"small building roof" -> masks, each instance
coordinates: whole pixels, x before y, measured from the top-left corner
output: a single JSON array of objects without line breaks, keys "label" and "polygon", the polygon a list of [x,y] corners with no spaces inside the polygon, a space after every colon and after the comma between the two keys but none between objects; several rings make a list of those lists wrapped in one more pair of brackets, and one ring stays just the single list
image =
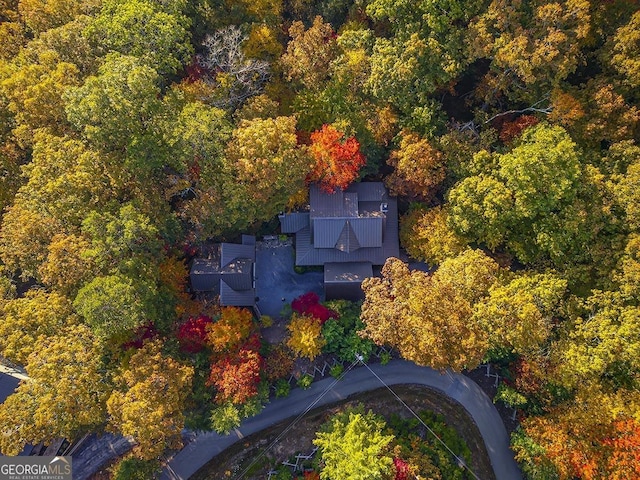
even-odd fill
[{"label": "small building roof", "polygon": [[190,273],[191,284],[193,291],[211,292],[220,296],[220,304],[224,306],[255,306],[254,268],[255,262],[255,237],[243,235],[242,244],[222,243],[215,246],[210,252],[208,258],[197,258],[193,261]]}]

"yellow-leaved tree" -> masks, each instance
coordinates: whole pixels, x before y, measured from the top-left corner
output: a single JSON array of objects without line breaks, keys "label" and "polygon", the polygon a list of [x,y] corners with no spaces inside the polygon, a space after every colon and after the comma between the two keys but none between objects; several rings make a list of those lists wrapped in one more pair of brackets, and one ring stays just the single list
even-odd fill
[{"label": "yellow-leaved tree", "polygon": [[59,437],[71,439],[82,432],[95,431],[105,420],[105,401],[110,387],[104,376],[101,347],[89,328],[83,325],[67,327],[60,335],[39,338],[33,348],[34,353],[29,356],[26,369],[29,379],[22,382],[14,394],[10,395],[0,407],[0,450],[7,455],[17,455],[26,444],[49,443]]},{"label": "yellow-leaved tree", "polygon": [[321,352],[323,346],[325,345],[326,341],[322,336],[322,327],[319,321],[311,317],[293,313],[291,321],[287,328],[291,335],[286,344],[293,350],[296,355],[308,358],[313,361]]},{"label": "yellow-leaved tree", "polygon": [[162,353],[162,344],[159,340],[147,343],[131,357],[127,366],[115,377],[116,388],[107,401],[107,406],[111,427],[124,435],[131,435],[137,443],[134,452],[137,457],[150,460],[159,457],[166,447],[177,448],[181,446],[181,432],[185,419],[183,411],[186,398],[190,390],[193,376],[193,368],[182,364]]},{"label": "yellow-leaved tree", "polygon": [[36,289],[28,291],[24,297],[9,300],[0,307],[0,313],[3,319],[0,323],[0,351],[2,355],[14,362],[24,365],[31,353],[35,352],[39,339],[46,339],[60,332],[66,331],[69,327],[78,323],[78,317],[73,311],[70,300],[66,297],[55,292],[47,293],[43,290]]},{"label": "yellow-leaved tree", "polygon": [[499,266],[481,251],[468,249],[456,257],[445,260],[433,275],[418,271],[410,271],[407,265],[395,258],[389,258],[382,269],[382,278],[368,278],[363,283],[365,298],[361,317],[365,324],[364,335],[378,344],[390,345],[398,349],[403,357],[418,364],[429,366],[440,370],[451,369],[459,371],[465,368],[473,368],[479,364],[488,348],[488,333],[480,323],[472,321],[474,304],[486,296],[491,286],[496,282],[499,272]]}]

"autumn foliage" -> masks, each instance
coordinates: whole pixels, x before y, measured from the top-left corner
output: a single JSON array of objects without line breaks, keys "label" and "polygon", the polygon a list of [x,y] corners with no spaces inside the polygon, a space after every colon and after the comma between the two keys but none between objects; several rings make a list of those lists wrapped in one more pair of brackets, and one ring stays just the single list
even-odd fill
[{"label": "autumn foliage", "polygon": [[326,342],[321,333],[321,323],[312,317],[304,315],[299,315],[294,313],[288,328],[291,335],[287,344],[297,355],[309,358],[311,360],[318,356]]},{"label": "autumn foliage", "polygon": [[315,162],[307,178],[307,183],[318,182],[321,189],[328,193],[332,193],[339,189],[345,190],[353,181],[357,179],[359,170],[366,162],[364,155],[360,151],[360,143],[353,137],[345,138],[345,134],[331,125],[324,124],[321,129],[312,133],[310,151]]},{"label": "autumn foliage", "polygon": [[539,123],[539,119],[532,115],[523,115],[512,121],[506,121],[501,125],[499,137],[502,142],[509,143],[519,137],[524,130]]},{"label": "autumn foliage", "polygon": [[401,458],[397,457],[393,459],[393,463],[395,468],[395,475],[394,480],[408,480],[411,473],[411,470],[409,464]]},{"label": "autumn foliage", "polygon": [[190,318],[178,328],[177,337],[183,350],[190,353],[198,353],[206,346],[208,330],[207,327],[213,323],[211,318],[205,315],[201,315],[196,318]]},{"label": "autumn foliage", "polygon": [[240,345],[250,334],[254,326],[252,314],[249,310],[236,307],[222,307],[220,317],[217,321],[206,326],[207,332],[207,345],[217,352],[229,351]]},{"label": "autumn foliage", "polygon": [[335,319],[339,317],[338,313],[326,307],[319,303],[319,298],[317,294],[313,292],[309,292],[302,295],[293,300],[291,304],[292,310],[302,315],[312,317],[317,320],[322,324],[331,318]]},{"label": "autumn foliage", "polygon": [[291,373],[294,364],[294,360],[291,352],[282,345],[279,345],[272,350],[267,356],[265,360],[265,369],[267,380],[274,381],[285,377]]},{"label": "autumn foliage", "polygon": [[229,401],[236,404],[243,404],[258,393],[258,385],[260,381],[260,375],[264,365],[264,360],[259,353],[260,343],[258,336],[253,334],[248,340],[237,352],[224,355],[212,363],[208,383],[217,389],[216,401],[222,403]]}]

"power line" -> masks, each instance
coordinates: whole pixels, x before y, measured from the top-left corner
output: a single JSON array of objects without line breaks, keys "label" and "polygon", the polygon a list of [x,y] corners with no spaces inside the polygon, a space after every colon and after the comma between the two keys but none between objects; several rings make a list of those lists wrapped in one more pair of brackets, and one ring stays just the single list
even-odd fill
[{"label": "power line", "polygon": [[387,383],[382,380],[364,361],[363,357],[360,355],[356,355],[356,359],[366,367],[387,389],[404,407],[408,409],[415,418],[445,447],[445,449],[453,455],[460,465],[464,466],[476,480],[480,480],[480,479],[471,468],[467,465],[465,461],[452,451],[446,443],[422,420],[409,405],[406,404]]},{"label": "power line", "polygon": [[235,480],[239,480],[244,477],[251,468],[269,451],[276,445],[285,434],[311,410],[315,407],[320,400],[354,367],[358,363],[358,359],[357,359],[318,396],[306,407],[304,411],[299,414],[271,443],[268,447],[259,454],[238,476],[234,477]]}]

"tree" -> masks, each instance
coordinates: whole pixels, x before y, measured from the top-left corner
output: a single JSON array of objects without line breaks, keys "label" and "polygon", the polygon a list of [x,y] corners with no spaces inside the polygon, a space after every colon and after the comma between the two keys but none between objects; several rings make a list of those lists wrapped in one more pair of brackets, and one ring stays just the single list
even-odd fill
[{"label": "tree", "polygon": [[301,315],[294,313],[287,328],[291,335],[286,344],[293,350],[293,352],[297,355],[309,358],[310,360],[314,360],[316,356],[320,354],[326,342],[321,334],[322,330],[321,322],[314,318],[309,316]]},{"label": "tree", "polygon": [[85,255],[90,258],[106,273],[131,273],[141,260],[150,263],[161,258],[161,246],[158,229],[148,217],[131,204],[124,204],[115,215],[107,211],[93,211],[87,215],[82,224],[83,233],[91,239],[91,248],[86,251]]},{"label": "tree", "polygon": [[207,35],[202,43],[207,53],[197,56],[198,65],[203,68],[204,74],[202,78],[205,83],[214,87],[213,95],[206,100],[219,108],[235,109],[247,99],[260,93],[269,77],[270,71],[269,61],[246,58],[242,47],[246,39],[240,28],[232,25],[217,31],[212,35]]},{"label": "tree", "polygon": [[9,300],[0,307],[3,319],[0,323],[0,349],[2,356],[16,363],[25,365],[29,356],[33,353],[39,340],[44,340],[66,330],[79,322],[73,311],[71,303],[66,297],[56,293],[47,293],[42,290],[29,290],[24,297]]},{"label": "tree", "polygon": [[[470,27],[474,56],[490,59],[493,72],[484,81],[489,84],[503,83],[503,88],[497,88],[513,95],[534,95],[559,83],[574,71],[583,60],[582,49],[593,41],[591,19],[590,3],[585,0],[567,0],[560,2],[549,2],[545,0],[538,0],[531,2],[508,2],[504,0],[495,0],[490,3],[488,8],[472,21]],[[513,88],[518,85],[522,88]]]},{"label": "tree", "polygon": [[217,390],[216,401],[220,403],[231,402],[235,404],[243,404],[258,394],[258,386],[264,361],[258,350],[261,345],[257,336],[251,339],[237,351],[225,355],[212,362],[208,384],[214,386]]},{"label": "tree", "polygon": [[155,304],[154,287],[143,281],[138,280],[135,282],[122,274],[97,277],[80,289],[73,303],[75,309],[85,320],[98,337],[117,342],[121,342],[128,339],[136,329],[149,321],[155,320],[157,315],[157,308]]},{"label": "tree", "polygon": [[[618,204],[622,207],[626,215],[626,222],[630,229],[634,231],[640,231],[640,152],[638,152],[634,161],[629,165],[625,175],[621,175],[618,182],[613,187],[614,194]],[[629,153],[633,153],[632,149]]]},{"label": "tree", "polygon": [[5,266],[11,271],[20,273],[21,279],[37,278],[39,266],[44,262],[47,256],[47,248],[53,236],[62,229],[59,222],[42,212],[17,203],[8,208],[2,218],[2,223],[0,229],[0,257]]},{"label": "tree", "polygon": [[99,70],[98,75],[87,78],[82,86],[68,89],[66,93],[66,111],[68,120],[96,147],[125,156],[127,167],[144,178],[148,177],[150,173],[169,162],[160,132],[157,117],[163,109],[159,84],[160,77],[157,71],[136,57],[113,53],[108,55]]},{"label": "tree", "polygon": [[206,344],[215,352],[228,352],[237,349],[249,336],[254,328],[253,316],[250,310],[236,307],[222,307],[220,317],[217,321],[206,325]]},{"label": "tree", "polygon": [[287,45],[287,50],[280,60],[288,81],[295,80],[310,89],[318,89],[328,77],[331,63],[336,57],[338,50],[336,42],[336,34],[329,23],[324,23],[322,17],[316,16],[311,27],[306,31],[301,21],[294,21],[289,28],[289,35],[291,39]]},{"label": "tree", "polygon": [[490,336],[490,342],[493,348],[510,348],[519,354],[530,357],[535,356],[550,337],[553,319],[559,312],[567,286],[567,281],[550,274],[525,274],[516,278],[504,286],[495,285],[490,289],[488,297],[475,305],[475,321],[484,325]]},{"label": "tree", "polygon": [[422,208],[419,204],[412,204],[410,211],[400,219],[400,239],[403,246],[412,257],[418,260],[427,262],[431,266],[438,265],[448,258],[454,257],[463,251],[467,245],[464,238],[457,234],[449,225],[448,219],[449,215],[448,208],[439,206],[429,209]]},{"label": "tree", "polygon": [[116,190],[114,181],[110,176],[111,172],[108,165],[97,151],[88,148],[80,141],[67,136],[59,137],[44,131],[38,131],[33,138],[33,146],[32,161],[23,168],[23,174],[29,181],[20,189],[17,200],[35,210],[42,211],[58,221],[70,233],[79,226],[92,209],[100,209],[113,197]]},{"label": "tree", "polygon": [[39,267],[38,274],[43,283],[51,289],[69,297],[74,298],[81,286],[89,281],[92,275],[95,274],[96,268],[91,258],[84,255],[91,245],[86,238],[76,235],[55,234],[47,248],[48,252],[46,259]]},{"label": "tree", "polygon": [[585,226],[584,202],[578,201],[585,178],[576,145],[561,127],[540,124],[526,130],[515,148],[507,153],[497,156],[497,168],[491,173],[467,177],[449,191],[451,225],[460,233],[494,248],[504,244],[523,262],[530,263],[549,258],[559,266],[566,266],[567,259],[581,255],[583,245],[591,240],[591,234]]},{"label": "tree", "polygon": [[479,364],[488,348],[488,334],[478,322],[473,321],[473,306],[488,294],[489,289],[497,279],[499,266],[480,251],[468,249],[456,257],[444,261],[432,276],[420,271],[409,271],[407,265],[394,258],[387,260],[382,271],[382,278],[369,278],[362,283],[365,296],[361,317],[365,325],[363,335],[380,345],[386,344],[398,349],[403,357],[421,365],[427,365],[440,370],[472,368]]},{"label": "tree", "polygon": [[205,315],[201,315],[196,318],[191,317],[185,322],[179,326],[176,336],[180,343],[183,350],[190,353],[197,353],[203,350],[206,344],[207,336],[207,327],[213,322],[211,318]]},{"label": "tree", "polygon": [[13,269],[20,269],[24,277],[39,278],[39,271],[49,254],[48,249],[55,234],[72,236],[68,239],[74,238],[80,223],[92,209],[101,209],[108,199],[113,197],[115,188],[106,166],[97,152],[88,148],[79,141],[66,137],[58,137],[46,131],[39,131],[31,140],[33,144],[32,161],[23,167],[23,174],[28,181],[15,194],[13,205],[5,215],[0,233],[0,248],[4,262]]},{"label": "tree", "polygon": [[36,445],[41,442],[48,444],[58,438],[72,439],[82,432],[96,431],[105,421],[105,403],[109,389],[109,382],[105,376],[100,345],[87,327],[83,325],[75,325],[57,335],[39,338],[33,348],[34,353],[29,356],[26,367],[27,374],[30,379],[21,383],[15,393],[9,396],[0,408],[0,450],[7,455],[17,455],[28,444]]},{"label": "tree", "polygon": [[80,82],[80,73],[76,65],[61,60],[55,51],[46,49],[35,53],[33,60],[18,56],[11,64],[7,64],[0,74],[0,93],[7,98],[7,108],[14,116],[16,124],[14,132],[21,145],[30,146],[32,142],[32,136],[38,128],[47,128],[56,133],[64,133],[68,126],[65,113],[64,93],[68,87],[77,86]]},{"label": "tree", "polygon": [[359,143],[354,137],[346,138],[344,133],[339,131],[332,125],[324,125],[321,129],[311,134],[311,141],[310,152],[315,162],[307,178],[307,182],[318,182],[321,189],[328,193],[332,193],[338,189],[344,190],[357,178],[360,168],[365,164],[366,160],[360,149]]},{"label": "tree", "polygon": [[[538,448],[538,454],[532,459],[534,463],[541,463],[547,459],[557,470],[559,478],[582,478],[587,479],[608,478],[633,478],[632,472],[638,468],[634,461],[637,456],[637,423],[632,419],[637,410],[638,391],[612,393],[604,391],[597,385],[588,383],[581,386],[575,397],[570,401],[554,407],[547,415],[525,419],[522,424],[525,433]],[[526,451],[521,443],[516,448],[516,459],[526,459]]]},{"label": "tree", "polygon": [[354,480],[380,480],[393,473],[393,461],[389,453],[389,444],[394,440],[394,436],[383,433],[386,425],[384,419],[370,411],[366,414],[363,407],[346,410],[337,414],[321,427],[312,443],[319,447],[322,466],[320,479],[348,478]]},{"label": "tree", "polygon": [[[561,358],[560,367],[564,378],[571,386],[606,375],[615,377],[616,370],[623,375],[616,380],[624,383],[629,380],[628,376],[633,377],[640,367],[638,352],[640,351],[640,326],[637,321],[640,311],[640,307],[627,304],[620,292],[595,292],[581,304],[581,309],[567,338],[558,347]],[[627,365],[631,373],[620,372],[620,365]]]},{"label": "tree", "polygon": [[35,36],[53,28],[62,26],[70,22],[80,15],[90,15],[98,9],[100,1],[92,0],[88,1],[78,0],[20,0],[19,5],[19,9],[22,20],[31,33]]},{"label": "tree", "polygon": [[158,458],[166,448],[178,448],[182,446],[181,433],[184,426],[184,406],[193,378],[193,367],[180,364],[175,360],[162,354],[162,345],[160,341],[153,341],[147,343],[130,358],[128,366],[120,371],[113,380],[117,387],[106,402],[110,418],[110,423],[113,428],[124,435],[131,435],[137,443],[134,452],[140,458],[147,460]]},{"label": "tree", "polygon": [[246,196],[229,198],[225,206],[233,211],[242,212],[243,220],[246,224],[269,219],[278,212],[283,210],[289,198],[301,189],[310,166],[310,159],[305,148],[297,144],[296,121],[294,117],[277,117],[242,121],[234,131],[226,151],[227,159],[233,167],[236,180],[244,190]]},{"label": "tree", "polygon": [[640,33],[640,11],[636,11],[630,18],[628,23],[620,27],[617,31],[613,39],[613,50],[614,54],[610,58],[611,63],[623,76],[626,82],[635,87],[640,87],[640,60]]},{"label": "tree", "polygon": [[375,0],[367,4],[366,11],[375,20],[386,21],[391,31],[390,38],[377,38],[371,60],[371,73],[368,83],[369,89],[379,100],[391,102],[423,129],[428,128],[430,97],[437,89],[443,87],[460,75],[469,60],[464,51],[466,25],[481,9],[483,1],[438,0],[424,3],[397,2],[389,0]]},{"label": "tree", "polygon": [[114,52],[139,58],[147,65],[155,69],[161,75],[175,74],[193,54],[190,39],[190,20],[182,12],[188,2],[182,1],[166,3],[144,0],[107,0],[102,2],[101,10],[87,30],[88,35],[107,52]]},{"label": "tree", "polygon": [[431,145],[429,141],[410,131],[404,130],[401,134],[399,149],[393,151],[387,160],[387,164],[394,167],[394,172],[384,180],[392,195],[406,196],[412,199],[423,201],[428,201],[436,194],[438,188],[445,178],[444,157],[442,153]]},{"label": "tree", "polygon": [[620,261],[619,270],[615,278],[620,284],[620,290],[623,294],[640,299],[640,235],[634,234],[629,236],[628,242],[623,256]]}]

